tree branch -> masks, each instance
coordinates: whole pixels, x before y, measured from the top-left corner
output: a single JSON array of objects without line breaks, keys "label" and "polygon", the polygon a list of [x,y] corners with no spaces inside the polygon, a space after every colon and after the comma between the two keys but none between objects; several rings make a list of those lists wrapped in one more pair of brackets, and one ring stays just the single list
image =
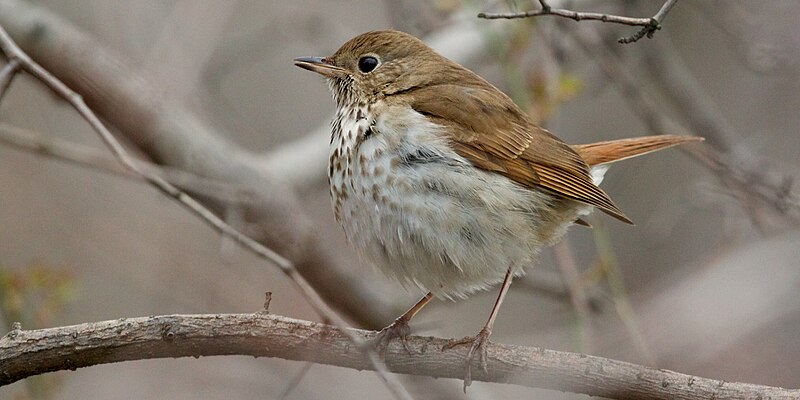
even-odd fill
[{"label": "tree branch", "polygon": [[626,44],[635,42],[646,36],[650,39],[656,31],[661,29],[661,23],[672,8],[677,2],[677,0],[667,0],[653,17],[647,18],[635,18],[608,14],[589,12],[580,12],[564,9],[553,8],[545,1],[540,1],[541,8],[539,9],[520,12],[500,13],[479,13],[477,18],[490,19],[515,19],[542,16],[556,16],[574,20],[579,22],[585,20],[594,20],[631,26],[641,26],[642,29],[630,36],[621,38],[617,42]]},{"label": "tree branch", "polygon": [[[252,190],[256,201],[244,205],[243,214],[247,216],[249,225],[257,229],[250,234],[258,242],[282,253],[295,264],[297,269],[329,303],[363,326],[378,328],[391,321],[402,310],[357,276],[350,266],[335,262],[336,257],[324,251],[314,229],[314,224],[300,207],[300,202],[292,189],[273,178],[268,171],[258,164],[253,155],[226,140],[230,135],[210,126],[201,118],[173,100],[130,67],[131,63],[123,60],[67,21],[42,8],[21,0],[0,0],[0,23],[28,54],[56,77],[81,95],[89,107],[157,163],[208,178],[237,184]],[[203,197],[202,204],[221,214],[229,205]]]},{"label": "tree branch", "polygon": [[[44,135],[40,133],[10,125],[0,122],[0,143],[14,148],[87,168],[107,174],[143,182],[143,178],[126,169],[115,159],[105,152],[90,146],[80,144]],[[172,184],[198,194],[216,199],[231,204],[244,204],[256,201],[256,194],[245,186],[195,175],[189,172],[162,166],[145,161],[138,161],[140,167],[148,172],[162,176]]]},{"label": "tree branch", "polygon": [[[373,337],[375,332],[351,329],[346,333],[337,327],[263,313],[249,314],[172,315],[122,319],[30,331],[15,330],[0,340],[0,362],[4,367],[0,375],[0,385],[6,385],[36,374],[130,360],[225,355],[245,355],[257,357],[271,357],[338,366],[360,370],[372,368],[360,350],[354,346],[347,336],[356,335],[366,339]],[[617,399],[736,399],[745,398],[796,399],[800,391],[742,383],[734,383],[697,377],[666,370],[655,369],[625,362],[580,354],[513,345],[489,344],[488,374],[479,368],[474,369],[473,378],[477,380],[572,392]],[[407,353],[399,343],[394,343],[387,350],[386,363],[389,370],[396,373],[459,379],[463,377],[463,362],[467,349],[440,350],[448,341],[442,338],[411,336],[408,341],[412,354]]]},{"label": "tree branch", "polygon": [[[743,157],[730,151],[731,143],[738,137],[715,109],[712,103],[692,85],[684,83],[692,80],[673,57],[668,60],[662,56],[672,50],[654,43],[655,49],[645,53],[659,63],[648,60],[652,70],[657,70],[656,78],[661,86],[669,86],[668,91],[681,103],[677,107],[694,133],[710,138],[705,145],[685,146],[680,148],[706,166],[720,181],[746,208],[764,210],[777,217],[774,222],[796,224],[800,219],[800,200],[791,188],[791,179],[767,173],[765,166],[770,164],[753,154]],[[687,132],[683,126],[664,112],[625,68],[619,56],[596,40],[595,36],[579,30],[569,30],[569,35],[592,58],[623,94],[623,98],[638,117],[654,132]],[[758,227],[764,230],[768,222],[762,220],[759,212],[750,212],[750,216]]]},{"label": "tree branch", "polygon": [[20,68],[20,64],[18,60],[9,60],[9,62],[0,69],[0,100],[1,102],[8,89],[13,79]]},{"label": "tree branch", "polygon": [[[234,240],[244,248],[280,269],[290,280],[319,316],[339,327],[345,328],[349,325],[339,314],[330,307],[314,288],[296,268],[293,262],[234,228],[197,200],[164,179],[161,175],[141,167],[84,101],[82,97],[29,57],[13,40],[0,24],[0,49],[8,58],[10,63],[19,62],[19,68],[37,79],[55,94],[65,100],[91,127],[100,137],[120,163],[130,171],[141,177],[164,194],[182,206],[216,231]],[[378,357],[374,349],[361,341],[360,337],[345,329],[344,332],[390,391],[398,399],[411,399],[410,395],[401,384],[387,375],[385,366]]]}]

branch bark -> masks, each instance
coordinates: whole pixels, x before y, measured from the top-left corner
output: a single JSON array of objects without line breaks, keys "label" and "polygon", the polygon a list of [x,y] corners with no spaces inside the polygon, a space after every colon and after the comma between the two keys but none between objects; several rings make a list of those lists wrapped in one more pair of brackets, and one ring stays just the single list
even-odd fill
[{"label": "branch bark", "polygon": [[[175,102],[130,68],[129,64],[63,19],[41,8],[19,0],[0,0],[0,23],[27,54],[83,97],[88,105],[157,163],[190,172],[196,175],[241,185],[252,189],[258,200],[246,205],[244,213],[252,226],[261,229],[252,236],[258,242],[285,255],[330,305],[342,311],[362,326],[379,327],[392,320],[400,310],[356,275],[348,266],[337,264],[333,256],[323,251],[314,232],[313,224],[305,215],[293,190],[277,181],[255,161],[253,155],[224,139],[227,135],[213,128],[183,106]],[[206,197],[201,202],[220,215],[226,205]]]},{"label": "branch bark", "polygon": [[[223,355],[245,355],[257,357],[272,357],[331,365],[361,370],[371,368],[371,364],[341,329],[331,326],[263,313],[249,314],[170,315],[122,319],[30,331],[15,329],[0,340],[0,385],[6,385],[24,378],[43,373],[132,360]],[[617,399],[732,399],[751,398],[774,399],[797,399],[800,391],[743,383],[735,383],[703,378],[600,357],[514,345],[489,344],[488,373],[476,367],[472,379],[579,393]],[[466,348],[441,351],[448,339],[413,336],[409,338],[410,355],[396,342],[387,349],[386,364],[391,372],[442,378],[462,378]],[[352,329],[350,333],[370,339],[376,332]]]},{"label": "branch bark", "polygon": [[[89,107],[82,97],[40,65],[33,61],[14,41],[0,24],[0,49],[9,60],[9,65],[16,66],[15,62],[19,63],[20,69],[36,78],[55,94],[68,103],[91,127],[100,137],[118,161],[128,170],[141,177],[164,194],[171,198],[218,232],[234,240],[257,256],[279,268],[290,280],[306,300],[323,319],[343,328],[348,326],[346,321],[333,310],[319,294],[297,270],[293,262],[267,247],[240,232],[195,199],[166,180],[160,175],[142,168],[115,137],[100,119]],[[387,375],[385,367],[374,350],[360,341],[360,337],[345,329],[343,331],[364,355],[383,382],[397,399],[411,399],[410,395],[401,384]]]}]

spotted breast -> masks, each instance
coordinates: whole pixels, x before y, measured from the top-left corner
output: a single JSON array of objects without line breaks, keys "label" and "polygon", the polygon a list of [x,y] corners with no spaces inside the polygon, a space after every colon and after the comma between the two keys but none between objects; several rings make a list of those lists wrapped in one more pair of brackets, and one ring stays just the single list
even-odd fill
[{"label": "spotted breast", "polygon": [[560,237],[568,224],[562,214],[556,219],[554,209],[559,207],[577,215],[577,207],[568,207],[548,194],[526,190],[504,177],[477,169],[453,150],[438,126],[411,108],[401,104],[391,105],[379,100],[372,104],[356,104],[339,108],[333,124],[328,172],[334,213],[350,242],[385,273],[406,285],[414,285],[437,296],[446,298],[461,297],[499,282],[510,264],[519,273],[531,262],[540,247]]}]

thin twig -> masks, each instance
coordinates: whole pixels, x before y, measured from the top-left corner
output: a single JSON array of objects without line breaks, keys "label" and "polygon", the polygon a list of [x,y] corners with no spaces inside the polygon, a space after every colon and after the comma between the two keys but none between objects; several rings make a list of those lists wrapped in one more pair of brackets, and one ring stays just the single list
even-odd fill
[{"label": "thin twig", "polygon": [[577,12],[572,10],[553,8],[545,1],[540,1],[541,9],[530,10],[521,12],[495,13],[479,13],[477,18],[490,19],[512,19],[527,18],[541,16],[556,16],[574,20],[579,22],[585,20],[594,20],[603,22],[614,23],[630,26],[640,26],[643,28],[631,36],[620,38],[618,42],[624,44],[636,42],[645,36],[652,38],[653,34],[661,28],[661,23],[672,8],[676,4],[677,0],[667,0],[653,17],[647,18],[640,18],[620,16],[611,14],[588,12]]},{"label": "thin twig", "polygon": [[13,79],[18,71],[20,67],[20,63],[18,60],[12,59],[0,69],[0,100],[1,102],[8,89]]},{"label": "thin twig", "polygon": [[[5,385],[36,374],[130,360],[221,355],[245,355],[259,357],[273,357],[331,365],[361,370],[374,368],[352,344],[348,337],[372,338],[377,332],[341,328],[269,314],[245,314],[172,315],[122,319],[39,330],[16,330],[14,337],[0,338],[0,385]],[[488,343],[488,372],[476,367],[471,375],[476,380],[557,390],[615,399],[726,399],[757,398],[778,400],[799,398],[800,390],[795,390],[703,378],[596,356],[531,347]],[[442,338],[409,336],[409,353],[397,342],[389,346],[386,357],[389,370],[396,373],[442,378],[463,378],[463,359],[468,349],[441,350],[449,341]]]},{"label": "thin twig", "polygon": [[[115,176],[143,181],[142,177],[124,168],[116,159],[93,147],[43,135],[43,134],[0,122],[0,143],[39,155],[70,163]],[[186,171],[159,165],[137,159],[140,167],[154,174],[158,174],[171,183],[188,191],[221,200],[227,203],[233,203],[240,204],[255,201],[253,191],[242,185],[222,181],[197,175]]]},{"label": "thin twig", "polygon": [[540,6],[541,4],[542,9],[546,10],[550,10],[551,8],[549,4],[548,4],[546,0],[539,0]]},{"label": "thin twig", "polygon": [[[776,221],[795,223],[800,222],[800,200],[792,190],[789,179],[767,179],[764,173],[764,162],[744,159],[729,152],[730,144],[736,137],[723,119],[708,111],[709,107],[699,92],[693,95],[681,94],[679,108],[683,110],[695,133],[709,136],[710,141],[702,146],[681,146],[682,150],[709,168],[719,180],[723,187],[728,188],[746,209],[769,209],[771,214],[777,215]],[[665,113],[646,92],[642,90],[641,85],[629,72],[616,52],[598,44],[593,36],[579,30],[569,30],[569,36],[592,58],[623,94],[622,98],[627,102],[633,112],[654,132],[667,133],[687,132],[686,128]],[[660,54],[660,64],[650,69],[658,70],[665,82],[682,87],[685,76],[678,77],[674,71],[677,67],[669,64],[675,61],[671,58],[664,58]],[[760,211],[747,214],[762,231],[768,224]],[[681,92],[695,89],[689,85],[684,89],[676,91]],[[685,106],[690,101],[694,106]]]},{"label": "thin twig", "polygon": [[541,9],[531,10],[513,13],[479,13],[477,17],[485,19],[516,19],[543,16],[557,16],[570,19],[577,21],[590,20],[595,20],[604,22],[615,23],[631,26],[649,26],[652,22],[652,18],[637,18],[590,12],[578,12],[565,9],[549,8],[547,9],[543,8]]},{"label": "thin twig", "polygon": [[[206,118],[177,100],[134,67],[136,63],[128,60],[67,20],[35,2],[24,0],[0,0],[0,23],[25,51],[42,66],[79,94],[107,126],[116,128],[114,132],[154,162],[210,178],[236,183],[252,189],[256,194],[256,202],[241,204],[250,237],[288,258],[329,304],[355,324],[373,329],[382,328],[402,311],[397,300],[386,296],[367,280],[353,278],[352,266],[323,244],[325,238],[317,234],[317,222],[304,210],[294,189],[294,178],[286,178],[289,174],[267,170],[254,153],[230,141],[231,134],[208,122]],[[315,161],[299,165],[298,169],[316,171],[323,180],[328,150],[309,153],[308,157]],[[204,196],[197,199],[219,215],[223,215],[229,205]],[[472,40],[478,33],[473,29],[438,31],[448,37],[460,36]],[[317,146],[327,150],[328,138],[321,138]],[[452,44],[452,48],[463,49],[463,45],[459,42]],[[480,47],[471,45],[471,52],[476,53]],[[278,180],[277,174],[289,181]]]},{"label": "thin twig", "polygon": [[590,317],[591,309],[580,276],[568,239],[565,238],[553,247],[555,262],[561,272],[561,276],[568,291],[570,300],[577,317],[577,323],[580,342],[580,351],[584,352],[591,353],[594,348],[593,341],[594,337]]},{"label": "thin twig", "polygon": [[301,370],[294,374],[292,378],[286,386],[284,390],[278,398],[280,400],[285,400],[289,395],[299,384],[303,378],[307,375],[314,363],[310,362],[305,362]]},{"label": "thin twig", "polygon": [[[21,68],[40,81],[47,87],[70,104],[83,119],[95,130],[117,159],[128,169],[143,178],[163,193],[176,201],[220,233],[228,236],[256,255],[278,267],[291,281],[321,317],[339,327],[345,328],[349,326],[340,315],[326,304],[316,291],[296,269],[292,262],[232,227],[195,199],[165,180],[160,176],[144,169],[133,159],[92,110],[86,105],[81,96],[72,90],[33,60],[18,47],[2,26],[0,26],[0,48],[10,61],[18,60]],[[389,376],[384,365],[378,357],[376,352],[354,333],[350,338],[365,354],[379,376],[397,399],[411,399],[410,394],[394,379]]]},{"label": "thin twig", "polygon": [[646,340],[641,331],[636,313],[631,305],[629,296],[621,273],[618,266],[616,255],[611,244],[611,240],[607,230],[601,222],[593,229],[595,243],[601,271],[609,286],[615,310],[622,321],[625,328],[630,336],[635,347],[646,362],[651,365],[655,365],[655,358],[650,350]]},{"label": "thin twig", "polygon": [[651,23],[643,27],[641,30],[630,36],[618,39],[618,43],[625,44],[636,42],[645,36],[651,39],[656,31],[661,29],[661,24],[668,13],[677,2],[677,0],[667,0],[662,6],[656,14],[656,15],[651,18]]}]

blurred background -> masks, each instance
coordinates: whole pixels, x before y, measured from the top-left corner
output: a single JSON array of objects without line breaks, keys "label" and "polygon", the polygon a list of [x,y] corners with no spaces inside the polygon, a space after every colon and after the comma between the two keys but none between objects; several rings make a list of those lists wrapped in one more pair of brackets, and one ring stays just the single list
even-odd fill
[{"label": "blurred background", "polygon": [[[0,0],[0,22],[24,47],[28,13],[54,15],[86,35],[80,45],[112,55],[119,63],[89,58],[70,62],[70,46],[36,47],[31,54],[56,74],[85,74],[73,82],[138,157],[192,172],[186,188],[208,200],[229,222],[288,255],[300,257],[293,242],[313,247],[316,269],[351,281],[381,303],[354,306],[336,302],[336,288],[322,289],[356,326],[377,328],[411,305],[422,294],[387,280],[353,254],[333,218],[325,176],[329,119],[334,107],[323,79],[291,65],[293,57],[330,55],[350,37],[372,29],[394,28],[416,34],[441,52],[481,74],[514,98],[533,118],[571,144],[661,133],[684,133],[707,137],[705,146],[674,149],[615,164],[602,186],[637,224],[629,227],[597,212],[589,219],[594,228],[574,227],[560,246],[544,252],[539,263],[513,285],[491,337],[496,342],[589,353],[710,378],[796,388],[800,385],[800,285],[798,205],[792,183],[800,166],[800,24],[800,1],[679,1],[653,38],[622,46],[615,41],[639,29],[590,21],[580,23],[548,17],[512,21],[477,19],[477,12],[535,8],[538,2],[433,0],[341,1],[166,0],[158,1],[86,0]],[[319,319],[279,270],[223,238],[152,187],[96,165],[82,166],[46,155],[36,143],[67,142],[90,154],[108,154],[94,132],[73,110],[29,77],[19,76],[0,103],[0,331],[7,332],[15,320],[32,329],[127,317],[180,313],[234,313],[260,310],[265,290],[273,292],[270,312],[302,319]],[[111,364],[35,377],[0,389],[2,399],[145,398],[385,398],[389,394],[373,373],[313,364],[295,385],[304,363],[242,357],[209,357],[198,359],[162,359]],[[434,301],[411,323],[414,333],[447,337],[474,335],[486,319],[497,292],[493,290],[457,303]],[[477,381],[464,396],[460,381],[403,376],[415,398],[509,399],[513,398],[570,399],[587,397]],[[645,17],[654,15],[663,1],[550,1],[569,9]],[[281,197],[283,206],[254,215],[246,193]],[[172,132],[162,122],[177,115],[192,126],[181,140],[151,133]],[[150,105],[147,121],[126,115],[128,93],[145,93],[133,100]],[[248,180],[220,166],[232,160],[248,167]],[[91,71],[96,60],[106,72],[124,71],[111,79]],[[102,85],[128,85],[135,89],[109,93]],[[193,142],[220,143],[218,154]],[[297,236],[287,243],[273,237],[285,231]],[[44,24],[38,35],[58,35]],[[218,191],[213,184],[232,185],[232,190]]]}]

